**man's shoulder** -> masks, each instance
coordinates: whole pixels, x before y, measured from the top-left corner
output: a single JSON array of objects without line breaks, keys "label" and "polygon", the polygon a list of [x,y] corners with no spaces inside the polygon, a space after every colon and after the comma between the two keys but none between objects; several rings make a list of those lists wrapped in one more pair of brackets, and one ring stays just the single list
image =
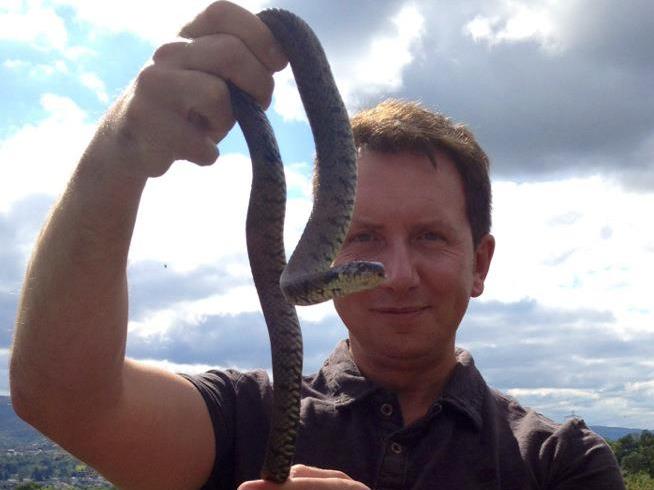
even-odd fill
[{"label": "man's shoulder", "polygon": [[537,451],[541,457],[546,456],[552,459],[559,458],[563,455],[570,458],[590,456],[602,452],[609,462],[613,465],[613,454],[605,440],[589,428],[582,418],[571,418],[560,423],[556,422],[533,410],[527,409],[524,417],[515,420],[513,426],[513,434],[523,447],[523,452],[528,453]]},{"label": "man's shoulder", "polygon": [[589,430],[582,419],[571,419],[561,423],[556,422],[533,409],[523,405],[514,397],[495,388],[489,387],[488,391],[493,404],[493,411],[498,421],[505,421],[518,439],[537,439],[541,441],[553,435],[561,436],[570,435],[581,430]]},{"label": "man's shoulder", "polygon": [[191,382],[200,392],[208,403],[218,398],[224,400],[225,397],[267,398],[272,390],[272,382],[268,372],[263,369],[247,370],[229,369],[216,369],[194,374],[180,374],[185,378]]},{"label": "man's shoulder", "polygon": [[500,445],[516,443],[523,459],[540,478],[561,478],[566,474],[580,479],[580,488],[592,488],[581,484],[584,479],[602,481],[609,486],[598,486],[593,488],[623,488],[619,469],[612,451],[604,439],[590,429],[581,418],[571,418],[560,423],[554,421],[532,409],[521,405],[515,398],[491,387],[489,391],[495,414],[493,424],[500,440]]},{"label": "man's shoulder", "polygon": [[494,405],[496,417],[504,421],[510,426],[512,431],[518,439],[535,439],[542,441],[550,437],[563,438],[576,438],[597,439],[603,442],[602,438],[590,430],[583,420],[579,418],[570,418],[561,423],[556,422],[533,409],[522,405],[516,398],[497,389],[489,387],[489,393]]}]

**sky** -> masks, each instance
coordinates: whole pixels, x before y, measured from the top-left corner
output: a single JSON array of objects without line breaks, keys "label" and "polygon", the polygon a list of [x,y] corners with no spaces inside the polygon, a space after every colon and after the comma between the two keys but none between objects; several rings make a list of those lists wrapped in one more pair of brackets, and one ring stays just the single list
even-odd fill
[{"label": "sky", "polygon": [[[306,19],[322,41],[350,114],[390,97],[416,100],[469,126],[492,159],[493,227],[497,248],[483,297],[473,300],[459,330],[458,344],[470,351],[487,382],[558,422],[575,413],[591,424],[654,429],[654,310],[649,279],[654,273],[654,102],[651,92],[654,82],[654,3],[649,0],[534,0],[529,2],[506,0],[357,0],[278,1],[273,5],[261,0],[241,3],[253,12],[271,6],[286,8]],[[203,1],[167,2],[144,0],[1,0],[0,5],[0,363],[0,393],[8,393],[7,368],[14,321],[24,272],[38,232],[105,111],[149,60],[157,46],[173,39],[178,29],[209,4]],[[183,373],[230,367],[245,369],[270,368],[268,338],[246,259],[244,227],[251,172],[243,138],[236,129],[219,145],[221,156],[215,165],[205,168],[178,161],[166,175],[147,183],[129,256],[130,313],[127,353],[129,357]],[[289,69],[277,74],[274,101],[268,112],[284,157],[289,193],[285,238],[289,254],[301,233],[311,207],[310,182],[313,142]],[[348,335],[330,304],[299,308],[305,343],[305,372],[314,372],[340,339]]]}]

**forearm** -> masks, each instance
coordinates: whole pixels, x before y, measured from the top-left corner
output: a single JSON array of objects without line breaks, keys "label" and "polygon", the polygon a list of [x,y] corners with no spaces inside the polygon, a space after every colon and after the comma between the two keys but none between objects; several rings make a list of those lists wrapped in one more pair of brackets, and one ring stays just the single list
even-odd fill
[{"label": "forearm", "polygon": [[15,403],[30,404],[22,407],[30,416],[38,412],[41,404],[61,404],[58,414],[65,415],[66,407],[77,407],[97,401],[109,401],[118,394],[125,347],[127,324],[127,304],[126,265],[129,246],[140,198],[146,178],[126,171],[126,162],[112,161],[116,154],[102,147],[101,138],[96,138],[82,159],[63,196],[54,208],[40,236],[27,272],[18,313],[11,365],[11,388]]}]

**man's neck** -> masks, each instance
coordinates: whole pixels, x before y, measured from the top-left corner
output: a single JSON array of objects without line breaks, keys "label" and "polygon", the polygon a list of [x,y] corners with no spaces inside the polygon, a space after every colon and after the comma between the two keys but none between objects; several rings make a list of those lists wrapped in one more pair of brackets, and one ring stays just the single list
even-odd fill
[{"label": "man's neck", "polygon": [[428,358],[422,359],[400,359],[375,355],[369,355],[357,345],[356,341],[350,341],[350,351],[353,359],[362,374],[375,383],[397,394],[402,411],[405,427],[424,416],[443,390],[456,364],[456,357],[453,343],[440,353],[436,353]]}]

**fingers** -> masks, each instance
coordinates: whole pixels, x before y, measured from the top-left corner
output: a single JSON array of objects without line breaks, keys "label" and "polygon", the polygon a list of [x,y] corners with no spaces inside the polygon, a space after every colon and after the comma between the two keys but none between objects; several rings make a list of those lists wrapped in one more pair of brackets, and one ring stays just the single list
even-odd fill
[{"label": "fingers", "polygon": [[370,488],[359,482],[352,480],[336,478],[297,478],[288,480],[280,485],[261,480],[246,482],[239,486],[237,490],[370,490]]},{"label": "fingers", "polygon": [[285,483],[280,485],[261,480],[245,482],[239,488],[239,490],[371,490],[367,486],[354,480],[346,474],[340,471],[313,467],[301,465],[294,465],[291,469],[289,478]]},{"label": "fingers", "polygon": [[145,68],[139,75],[135,84],[135,97],[148,99],[153,105],[157,104],[175,113],[182,119],[192,124],[197,130],[202,131],[216,143],[234,126],[234,119],[232,115],[228,89],[226,83],[221,79],[198,71],[182,70],[169,71],[154,64]]},{"label": "fingers", "polygon": [[270,104],[274,83],[272,73],[262,64],[239,38],[228,34],[214,34],[205,36],[189,41],[180,41],[163,45],[154,54],[153,59],[155,63],[188,70],[199,71],[218,77],[224,80],[229,80],[251,95],[266,109]]},{"label": "fingers", "polygon": [[218,33],[231,34],[242,40],[248,48],[258,59],[264,65],[271,71],[279,71],[288,63],[287,58],[269,30],[260,19],[245,9],[228,1],[219,1],[210,5],[192,21],[181,29],[180,36],[187,38],[197,38]]},{"label": "fingers", "polygon": [[307,477],[320,478],[332,478],[351,479],[348,475],[340,471],[336,470],[325,469],[309,466],[298,464],[291,466],[290,475],[291,478]]}]

